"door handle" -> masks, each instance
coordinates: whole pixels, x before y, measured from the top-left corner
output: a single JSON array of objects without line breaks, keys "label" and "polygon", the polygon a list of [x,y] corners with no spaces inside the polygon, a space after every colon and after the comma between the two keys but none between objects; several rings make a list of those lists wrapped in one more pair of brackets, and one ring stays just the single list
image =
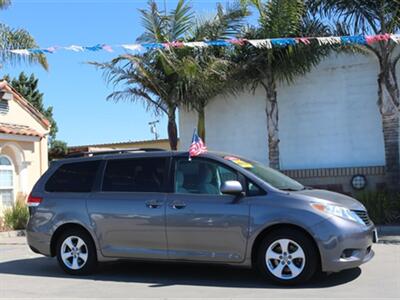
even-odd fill
[{"label": "door handle", "polygon": [[171,207],[174,209],[182,209],[186,207],[186,204],[183,202],[172,202]]},{"label": "door handle", "polygon": [[162,204],[162,202],[155,200],[148,200],[150,201],[146,201],[146,203],[145,203],[148,208],[157,208],[161,206]]}]

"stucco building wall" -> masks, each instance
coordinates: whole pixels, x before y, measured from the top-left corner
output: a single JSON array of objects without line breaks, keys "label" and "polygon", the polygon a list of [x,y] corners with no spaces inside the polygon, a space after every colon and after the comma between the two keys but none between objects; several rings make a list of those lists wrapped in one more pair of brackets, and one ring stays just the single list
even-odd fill
[{"label": "stucco building wall", "polygon": [[[25,100],[20,98],[18,94],[14,93],[12,99],[8,101],[8,109],[0,111],[0,155],[5,157],[11,161],[11,166],[13,173],[12,179],[13,183],[13,199],[14,203],[20,196],[27,196],[36,182],[47,169],[48,165],[48,137],[49,128],[43,116],[32,108]],[[12,92],[9,86],[2,82],[2,91]],[[0,198],[0,217],[5,207],[4,202]]]},{"label": "stucco building wall", "polygon": [[[362,167],[383,166],[385,163],[382,126],[377,104],[377,81],[378,67],[375,58],[359,55],[332,55],[306,76],[298,78],[293,85],[280,84],[278,88],[280,140],[280,166],[282,170],[300,170],[351,167],[349,168]],[[206,143],[209,149],[236,153],[268,164],[268,151],[265,106],[265,92],[260,88],[253,93],[245,92],[237,96],[217,97],[206,107]],[[190,143],[193,129],[196,125],[197,117],[195,113],[181,110],[179,115],[180,149],[187,149]],[[317,185],[321,182],[335,182],[344,175],[333,176],[327,173],[327,177],[318,176],[313,179],[303,177],[298,173],[299,178]],[[383,180],[383,173],[372,178],[374,186]],[[347,183],[345,190],[350,187]]]}]

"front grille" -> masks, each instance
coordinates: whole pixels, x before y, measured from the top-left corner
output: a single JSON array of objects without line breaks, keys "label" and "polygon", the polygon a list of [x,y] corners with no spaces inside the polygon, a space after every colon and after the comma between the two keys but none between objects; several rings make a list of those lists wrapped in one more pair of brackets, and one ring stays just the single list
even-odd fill
[{"label": "front grille", "polygon": [[372,224],[371,220],[368,215],[367,211],[359,210],[351,210],[359,216],[364,223],[364,224],[368,226]]}]

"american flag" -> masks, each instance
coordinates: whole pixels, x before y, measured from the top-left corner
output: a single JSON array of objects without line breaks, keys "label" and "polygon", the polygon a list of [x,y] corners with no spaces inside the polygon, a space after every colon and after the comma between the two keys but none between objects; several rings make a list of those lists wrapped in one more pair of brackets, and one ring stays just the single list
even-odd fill
[{"label": "american flag", "polygon": [[203,153],[207,152],[207,148],[200,137],[198,136],[197,131],[196,129],[193,134],[192,141],[192,142],[189,148],[189,157],[192,157],[197,156]]}]

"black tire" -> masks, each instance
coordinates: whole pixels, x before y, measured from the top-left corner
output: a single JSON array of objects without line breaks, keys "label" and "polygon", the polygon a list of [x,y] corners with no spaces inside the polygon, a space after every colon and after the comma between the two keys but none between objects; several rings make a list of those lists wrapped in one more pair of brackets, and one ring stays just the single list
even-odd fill
[{"label": "black tire", "polygon": [[[303,284],[313,277],[319,268],[320,262],[319,253],[310,237],[300,230],[294,229],[278,229],[271,232],[262,240],[257,250],[255,263],[257,263],[255,267],[259,270],[263,277],[276,283],[283,285],[292,285]],[[293,241],[301,247],[304,253],[305,259],[304,266],[301,272],[294,278],[283,279],[276,276],[268,269],[265,256],[268,249],[271,245],[281,239],[288,239]],[[292,243],[290,247],[294,247]]]},{"label": "black tire", "polygon": [[[96,270],[97,266],[97,257],[96,248],[93,241],[91,236],[85,231],[80,229],[71,229],[73,230],[68,230],[62,233],[59,237],[57,241],[56,250],[58,263],[65,272],[72,275],[87,275],[92,273]],[[81,268],[77,269],[72,269],[65,264],[62,258],[61,254],[62,250],[62,246],[65,240],[66,240],[70,237],[78,237],[83,240],[86,245],[87,253],[87,259]]]}]

